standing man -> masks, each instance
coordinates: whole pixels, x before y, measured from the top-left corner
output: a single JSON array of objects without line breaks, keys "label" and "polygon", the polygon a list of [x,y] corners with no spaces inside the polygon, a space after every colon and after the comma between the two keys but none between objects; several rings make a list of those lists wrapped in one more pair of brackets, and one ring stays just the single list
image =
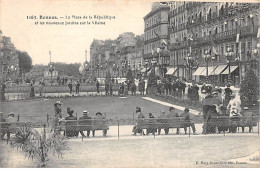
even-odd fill
[{"label": "standing man", "polygon": [[79,93],[80,84],[78,80],[76,83],[76,94],[80,94]]},{"label": "standing man", "polygon": [[106,96],[109,95],[109,82],[107,81],[105,81],[105,94]]},{"label": "standing man", "polygon": [[39,89],[40,97],[42,97],[43,87],[44,86],[43,79],[41,79],[39,83]]},{"label": "standing man", "polygon": [[187,122],[186,127],[184,127],[185,134],[187,134],[187,127],[190,126],[191,126],[193,131],[193,135],[197,135],[195,125],[193,121],[191,119],[189,111],[189,108],[185,108],[184,112],[179,116],[186,118],[185,119],[186,124]]},{"label": "standing man", "polygon": [[109,83],[109,88],[111,97],[113,94],[113,82],[112,79]]},{"label": "standing man", "polygon": [[225,97],[224,103],[226,107],[227,106],[231,98],[232,97],[230,97],[233,92],[230,88],[230,84],[228,84],[224,91]]},{"label": "standing man", "polygon": [[72,93],[72,85],[73,87],[72,82],[71,80],[68,85],[70,92],[71,95]]},{"label": "standing man", "polygon": [[96,84],[97,93],[99,93],[99,88],[100,84],[98,80],[97,79]]}]

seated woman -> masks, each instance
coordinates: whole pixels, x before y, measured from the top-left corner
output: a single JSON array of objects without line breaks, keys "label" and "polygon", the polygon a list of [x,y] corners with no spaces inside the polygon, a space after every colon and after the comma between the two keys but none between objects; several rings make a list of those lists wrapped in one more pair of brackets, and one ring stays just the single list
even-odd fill
[{"label": "seated woman", "polygon": [[[67,113],[69,116],[65,118],[65,121],[68,121],[66,122],[65,123],[66,131],[63,133],[66,134],[67,137],[71,137],[78,136],[79,132],[76,126],[77,124],[78,123],[73,121],[77,120],[77,116],[76,118],[73,114],[75,112],[68,107],[67,109]],[[73,122],[68,122],[70,121],[71,121]]]}]

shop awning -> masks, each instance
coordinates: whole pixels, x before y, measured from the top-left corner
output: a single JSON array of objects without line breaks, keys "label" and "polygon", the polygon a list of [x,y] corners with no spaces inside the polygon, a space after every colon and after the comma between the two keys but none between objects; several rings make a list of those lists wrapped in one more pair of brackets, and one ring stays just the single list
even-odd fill
[{"label": "shop awning", "polygon": [[[226,70],[221,73],[222,75],[229,74],[229,67],[228,67],[225,69]],[[230,66],[230,73],[231,73],[237,68],[239,67],[237,66]]]},{"label": "shop awning", "polygon": [[197,68],[197,69],[193,74],[193,76],[199,76],[201,72],[203,72],[204,71],[206,67],[201,67]]},{"label": "shop awning", "polygon": [[209,74],[211,75],[219,75],[222,71],[223,73],[224,69],[228,66],[226,65],[220,65],[218,67],[217,65],[217,69],[216,67],[215,70],[211,71],[213,72]]},{"label": "shop awning", "polygon": [[177,68],[169,68],[167,71],[166,75],[171,75],[175,73],[173,72],[175,72]]},{"label": "shop awning", "polygon": [[[211,72],[212,74],[212,71],[217,67],[215,66],[209,66],[208,69],[208,76],[209,76]],[[200,75],[205,76],[207,75],[207,67],[205,67],[205,68],[200,74]]]}]

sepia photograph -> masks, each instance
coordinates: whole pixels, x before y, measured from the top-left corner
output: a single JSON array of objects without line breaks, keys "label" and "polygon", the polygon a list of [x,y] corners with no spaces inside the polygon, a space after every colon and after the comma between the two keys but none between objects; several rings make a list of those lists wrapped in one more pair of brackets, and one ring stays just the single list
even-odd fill
[{"label": "sepia photograph", "polygon": [[0,0],[0,168],[212,168],[260,168],[259,87],[260,71],[259,67],[260,49],[260,1],[256,0],[247,1],[201,0],[180,1],[136,0]]}]

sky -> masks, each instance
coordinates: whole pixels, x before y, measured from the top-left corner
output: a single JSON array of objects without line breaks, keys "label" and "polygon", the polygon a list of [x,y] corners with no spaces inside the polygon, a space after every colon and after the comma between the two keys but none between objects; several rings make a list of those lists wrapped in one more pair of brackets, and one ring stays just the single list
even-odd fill
[{"label": "sky", "polygon": [[[79,63],[83,63],[85,59],[85,50],[87,50],[87,57],[89,61],[89,49],[91,42],[95,39],[99,39],[103,40],[108,39],[116,39],[121,33],[128,32],[132,32],[137,35],[143,34],[144,30],[144,26],[143,17],[151,11],[152,0],[116,0],[112,1],[104,0],[0,0],[0,28],[4,36],[11,37],[11,40],[17,49],[28,52],[31,57],[34,64],[48,64],[50,60],[50,56],[49,51],[51,51],[52,62]],[[53,21],[64,22],[65,20],[70,22],[74,21],[81,22],[88,21],[92,22],[97,20],[83,19],[65,19],[65,16],[73,16],[71,15],[80,16],[98,15],[102,16],[104,15],[115,16],[115,19],[109,20],[101,20],[106,22],[106,25],[39,25],[35,25],[35,22],[40,22]],[[64,19],[60,18],[59,20],[49,20],[39,19],[40,15],[45,16],[51,16],[64,17]],[[38,19],[27,19],[27,16],[36,16]]]}]

